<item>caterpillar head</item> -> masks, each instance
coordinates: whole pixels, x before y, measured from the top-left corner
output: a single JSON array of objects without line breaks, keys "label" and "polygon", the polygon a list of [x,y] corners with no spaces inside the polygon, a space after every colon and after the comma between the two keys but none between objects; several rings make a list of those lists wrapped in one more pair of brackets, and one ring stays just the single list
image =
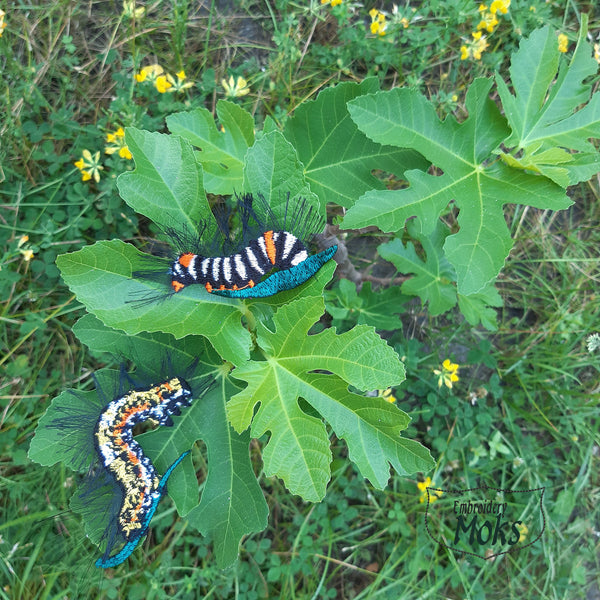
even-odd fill
[{"label": "caterpillar head", "polygon": [[185,287],[196,282],[195,271],[195,267],[196,255],[188,251],[187,253],[181,254],[172,264],[170,268],[171,284],[174,293],[181,291]]}]

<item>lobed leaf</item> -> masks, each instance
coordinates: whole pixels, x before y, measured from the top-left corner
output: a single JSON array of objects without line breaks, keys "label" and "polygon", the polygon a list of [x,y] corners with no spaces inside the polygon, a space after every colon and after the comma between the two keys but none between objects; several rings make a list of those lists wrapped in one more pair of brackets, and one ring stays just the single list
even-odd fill
[{"label": "lobed leaf", "polygon": [[196,230],[200,218],[208,219],[209,231],[215,227],[214,221],[204,191],[202,167],[196,161],[190,144],[179,137],[127,128],[126,133],[126,142],[135,159],[136,168],[119,176],[117,183],[120,195],[134,210],[146,216],[163,227],[186,227],[191,231]]},{"label": "lobed leaf", "polygon": [[[315,335],[306,334],[324,310],[323,298],[302,298],[280,308],[273,318],[273,330],[262,324],[257,324],[257,343],[266,358],[262,361],[251,361],[235,369],[234,377],[247,382],[248,386],[229,401],[227,411],[232,425],[238,432],[251,425],[251,436],[258,437],[270,430],[271,436],[263,452],[265,474],[281,476],[291,492],[299,494],[306,500],[318,500],[323,497],[330,474],[329,465],[331,458],[327,433],[322,422],[302,409],[300,398],[308,402],[329,421],[336,434],[346,439],[351,454],[361,470],[376,486],[383,487],[389,476],[388,461],[403,474],[418,465],[420,470],[427,470],[431,465],[427,451],[398,437],[399,431],[408,424],[408,416],[380,399],[368,399],[348,393],[348,384],[360,389],[383,388],[400,383],[404,378],[404,369],[395,352],[369,327],[360,325],[339,336],[332,328]],[[399,450],[400,446],[412,449],[405,454]]]},{"label": "lobed leaf", "polygon": [[560,209],[568,207],[571,202],[558,186],[544,178],[510,168],[498,161],[490,163],[489,159],[502,140],[508,136],[508,129],[496,106],[488,97],[491,81],[478,78],[470,87],[465,101],[470,116],[460,125],[451,115],[441,123],[432,105],[415,90],[399,89],[359,97],[349,103],[350,114],[361,130],[376,142],[414,148],[444,172],[437,177],[420,171],[411,171],[406,174],[410,187],[403,190],[367,191],[347,213],[341,225],[354,229],[374,224],[384,231],[399,231],[409,217],[418,217],[424,234],[430,233],[451,200],[459,207],[459,232],[446,238],[444,249],[447,257],[456,270],[459,294],[470,295],[482,289],[497,276],[512,245],[502,210],[504,204],[511,201],[542,208]]},{"label": "lobed leaf", "polygon": [[[376,292],[372,290],[370,281],[364,282],[360,290],[357,294],[355,283],[346,279],[340,279],[337,288],[325,291],[326,311],[335,318],[343,319],[348,318],[355,319],[358,324],[370,325],[378,329],[391,331],[402,328],[402,320],[395,314],[401,312],[403,304],[409,299],[401,294],[399,287],[393,286]],[[334,299],[339,303],[340,307],[333,303]]]},{"label": "lobed leaf", "polygon": [[307,200],[308,205],[318,207],[319,203],[317,196],[310,191],[310,187],[304,177],[303,166],[300,162],[295,149],[279,131],[273,131],[260,137],[248,150],[245,157],[244,176],[244,190],[249,191],[260,191],[268,201],[271,208],[277,216],[282,216],[289,195],[291,199],[301,197]]},{"label": "lobed leaf", "polygon": [[510,77],[513,93],[500,75],[496,76],[498,91],[512,132],[504,142],[506,147],[513,148],[510,153],[503,152],[499,155],[509,165],[539,173],[563,187],[587,180],[600,170],[600,155],[589,138],[600,138],[600,93],[592,94],[591,77],[597,73],[598,64],[593,57],[591,44],[587,40],[588,14],[582,14],[581,25],[577,45],[569,63],[561,59],[554,32],[548,27],[534,31],[529,38],[522,39],[519,50],[511,58]]},{"label": "lobed leaf", "polygon": [[374,169],[391,172],[400,176],[409,168],[426,168],[428,163],[415,151],[380,145],[365,137],[351,120],[346,105],[348,101],[379,89],[379,84],[375,78],[369,78],[359,84],[343,83],[322,91],[316,100],[303,103],[286,123],[283,133],[295,148],[304,167],[304,174],[312,190],[320,199],[322,203],[333,202],[349,208],[367,190],[384,188],[382,182],[371,174]]},{"label": "lobed leaf", "polygon": [[412,227],[411,235],[421,243],[426,256],[424,261],[417,254],[413,243],[409,241],[405,247],[400,239],[395,239],[378,247],[378,251],[381,257],[393,263],[400,273],[411,273],[415,275],[402,284],[401,291],[408,295],[419,296],[423,304],[429,302],[428,310],[433,316],[441,314],[456,305],[456,290],[453,284],[456,278],[454,269],[445,257],[442,251],[442,247],[447,234],[447,228],[438,222],[437,228],[428,236],[419,234],[416,227]]},{"label": "lobed leaf", "polygon": [[251,115],[242,108],[234,103],[219,99],[216,108],[217,116],[222,127],[221,131],[217,129],[213,115],[206,108],[197,108],[192,111],[173,114],[166,119],[169,130],[185,139],[197,148],[196,156],[204,171],[204,186],[208,193],[229,195],[242,188],[243,180],[244,157],[248,148],[254,143],[254,121]]}]

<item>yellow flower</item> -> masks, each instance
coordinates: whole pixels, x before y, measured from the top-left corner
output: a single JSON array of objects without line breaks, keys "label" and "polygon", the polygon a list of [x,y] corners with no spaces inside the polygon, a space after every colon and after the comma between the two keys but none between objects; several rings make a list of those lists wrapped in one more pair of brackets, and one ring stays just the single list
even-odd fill
[{"label": "yellow flower", "polygon": [[490,8],[490,12],[495,15],[498,11],[502,14],[506,14],[511,3],[511,0],[494,0],[491,4]]},{"label": "yellow flower", "polygon": [[[420,503],[424,503],[427,499],[427,488],[431,486],[432,482],[430,477],[427,477],[423,482],[417,482],[417,486],[421,493],[419,500]],[[443,490],[436,490],[430,489],[429,501],[430,505],[443,495]]]},{"label": "yellow flower", "polygon": [[599,43],[595,43],[594,46],[594,57],[596,61],[600,64],[600,45]]},{"label": "yellow flower", "polygon": [[477,26],[477,30],[486,29],[487,33],[492,33],[495,27],[498,23],[498,21],[493,13],[489,12],[490,13],[484,13],[483,18]]},{"label": "yellow flower", "polygon": [[448,358],[442,364],[441,370],[435,369],[433,370],[434,374],[438,376],[438,387],[441,388],[443,384],[450,389],[452,389],[454,383],[460,380],[459,379],[457,372],[459,368],[459,365],[451,362]]},{"label": "yellow flower", "polygon": [[119,156],[128,160],[129,160],[133,159],[132,154],[127,145],[122,146],[119,151]]},{"label": "yellow flower", "polygon": [[528,527],[523,523],[521,523],[516,525],[517,529],[518,529],[520,534],[518,542],[522,542],[526,539],[528,532]]},{"label": "yellow flower", "polygon": [[73,164],[79,169],[82,174],[82,181],[87,181],[93,178],[98,183],[100,179],[100,171],[104,169],[100,162],[100,151],[96,152],[93,157],[88,149],[82,150],[82,158],[81,158]]},{"label": "yellow flower", "polygon": [[135,0],[123,0],[123,8],[122,12],[123,16],[130,19],[135,18],[141,18],[145,11],[144,7],[135,8]]},{"label": "yellow flower", "polygon": [[244,78],[238,76],[236,81],[233,76],[230,76],[229,80],[222,79],[221,82],[222,85],[225,90],[225,95],[230,98],[234,98],[239,97],[246,95],[250,92],[247,82]]},{"label": "yellow flower", "polygon": [[135,75],[136,82],[142,82],[147,79],[152,82],[155,82],[158,76],[160,76],[164,71],[160,65],[156,64],[152,64],[142,68],[139,73]]},{"label": "yellow flower", "polygon": [[379,390],[379,397],[383,398],[385,400],[390,403],[392,403],[396,402],[396,398],[393,394],[393,392],[392,388],[388,388],[384,390]]},{"label": "yellow flower", "polygon": [[155,85],[156,88],[159,93],[165,93],[172,85],[168,80],[166,76],[164,75],[160,75],[156,78]]},{"label": "yellow flower", "polygon": [[408,29],[409,24],[409,20],[405,17],[402,17],[400,20],[400,22],[406,30],[407,27]]},{"label": "yellow flower", "polygon": [[186,76],[184,70],[180,70],[176,75],[177,80],[171,75],[167,73],[167,79],[171,87],[166,91],[171,92],[180,92],[188,88],[193,87],[194,83],[190,81],[186,82]]},{"label": "yellow flower", "polygon": [[29,261],[33,258],[34,254],[33,250],[27,247],[23,247],[29,240],[29,235],[22,235],[19,239],[17,246],[19,250],[25,261]]},{"label": "yellow flower", "polygon": [[386,35],[387,24],[385,15],[376,9],[372,8],[369,14],[371,17],[372,21],[370,25],[370,30],[373,35],[377,34],[381,36]]},{"label": "yellow flower", "polygon": [[478,10],[480,12],[484,12],[488,9],[487,5],[483,4],[480,4]]},{"label": "yellow flower", "polygon": [[5,24],[4,22],[4,18],[6,13],[2,10],[0,8],[0,37],[2,37],[3,31],[7,26],[6,22]]},{"label": "yellow flower", "polygon": [[563,35],[562,33],[558,35],[558,46],[559,52],[564,53],[566,53],[568,49],[568,38],[564,33]]},{"label": "yellow flower", "polygon": [[114,133],[107,133],[106,138],[107,143],[111,145],[105,147],[105,154],[111,155],[117,152],[121,158],[132,159],[132,155],[128,147],[125,142],[125,133],[123,128],[119,127]]},{"label": "yellow flower", "polygon": [[342,3],[342,0],[321,0],[321,4],[328,4],[330,3],[332,7],[336,6]]}]

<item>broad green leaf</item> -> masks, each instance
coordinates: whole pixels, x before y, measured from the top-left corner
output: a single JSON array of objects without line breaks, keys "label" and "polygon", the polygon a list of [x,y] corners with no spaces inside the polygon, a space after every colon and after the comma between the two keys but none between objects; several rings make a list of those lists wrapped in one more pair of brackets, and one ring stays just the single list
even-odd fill
[{"label": "broad green leaf", "polygon": [[[207,338],[220,356],[236,364],[244,363],[250,356],[251,336],[247,329],[242,326],[241,318],[255,312],[260,315],[265,305],[274,307],[304,295],[321,295],[324,286],[331,277],[335,266],[332,260],[305,284],[272,297],[253,300],[242,300],[223,298],[206,292],[202,286],[190,286],[175,296],[163,299],[168,290],[168,276],[164,284],[132,277],[132,272],[149,267],[145,261],[146,256],[131,245],[117,240],[99,242],[75,252],[58,256],[57,263],[65,282],[87,309],[109,327],[119,329],[132,336],[144,331],[169,333],[178,339],[191,335],[200,335]],[[148,301],[148,297],[158,299],[154,301]]]},{"label": "broad green leaf", "polygon": [[239,301],[213,296],[200,289],[181,292],[183,295],[165,300],[144,303],[145,294],[167,292],[164,286],[160,288],[153,282],[132,278],[132,272],[144,268],[143,254],[131,245],[117,240],[103,241],[57,258],[57,265],[65,282],[87,309],[108,326],[122,330],[132,336],[144,331],[161,331],[179,338],[189,335],[206,336],[222,357],[233,362],[246,360],[249,356],[250,334],[240,324],[241,315],[236,306]]},{"label": "broad green leaf", "polygon": [[330,424],[338,437],[345,440],[348,446],[350,459],[358,466],[363,476],[379,489],[384,489],[390,476],[389,469],[390,464],[399,475],[406,476],[419,471],[428,471],[435,465],[429,451],[416,441],[401,437],[401,431],[407,427],[410,420],[409,416],[398,408],[380,397],[364,397],[348,392],[346,383],[337,378],[317,373],[310,373],[300,393]]},{"label": "broad green leaf", "polygon": [[440,122],[431,103],[415,90],[398,89],[360,97],[349,103],[349,111],[359,128],[376,142],[414,148],[442,170],[443,175],[435,176],[417,170],[406,173],[410,186],[405,189],[366,192],[347,213],[341,226],[354,229],[374,224],[384,231],[399,231],[409,217],[418,216],[424,234],[429,234],[435,227],[439,217],[451,200],[460,208],[458,233],[447,237],[444,248],[447,257],[456,270],[459,294],[470,295],[482,289],[497,276],[512,245],[502,210],[504,203],[511,202],[556,210],[568,207],[571,203],[560,187],[544,178],[511,168],[499,161],[490,162],[494,152],[509,131],[495,104],[488,97],[491,81],[478,78],[471,86],[465,99],[469,116],[461,125],[451,116]]},{"label": "broad green leaf", "polygon": [[255,141],[254,145],[248,149],[245,159],[244,176],[244,190],[251,192],[261,192],[267,199],[272,209],[277,216],[282,216],[283,211],[277,209],[281,206],[285,206],[288,196],[293,199],[299,197],[306,198],[308,205],[319,207],[319,200],[311,191],[304,178],[303,167],[294,148],[278,130],[264,135]]},{"label": "broad green leaf", "polygon": [[[93,440],[85,438],[86,434],[90,439],[94,428],[84,427],[87,422],[99,414],[104,404],[95,391],[81,392],[66,390],[52,400],[51,404],[44,415],[39,419],[36,431],[29,448],[28,457],[32,460],[44,466],[51,466],[61,461],[71,469],[78,472],[87,472],[91,461],[93,448]],[[81,420],[82,426],[78,429],[71,429],[67,432],[52,426],[56,419],[62,418],[66,414],[73,414],[73,407],[77,407],[77,415]]]},{"label": "broad green leaf", "polygon": [[582,24],[576,49],[568,66],[563,64],[557,74],[560,54],[554,31],[547,27],[534,31],[529,38],[523,39],[517,52],[512,56],[510,73],[514,96],[503,79],[497,74],[496,81],[503,106],[512,131],[504,144],[521,148],[526,148],[541,141],[550,142],[555,145],[594,153],[595,149],[587,140],[591,137],[600,137],[600,94],[596,93],[586,107],[579,107],[590,100],[591,84],[588,79],[598,71],[598,63],[593,59],[591,46],[587,40],[587,15],[582,13]]},{"label": "broad green leaf", "polygon": [[167,126],[171,132],[181,136],[198,149],[196,155],[204,170],[204,185],[207,193],[228,195],[242,189],[244,160],[247,149],[254,143],[254,121],[251,115],[236,104],[220,99],[216,107],[217,117],[223,130],[218,130],[213,116],[207,109],[199,108],[189,112],[176,113],[167,117]]},{"label": "broad green leaf", "polygon": [[[330,476],[330,454],[328,438],[323,422],[302,410],[299,399],[303,398],[328,420],[335,433],[346,439],[351,456],[355,458],[362,473],[378,487],[383,487],[389,476],[389,462],[402,473],[408,472],[417,464],[420,470],[427,470],[432,465],[426,450],[399,437],[399,432],[408,424],[408,416],[382,399],[364,398],[348,392],[348,384],[360,389],[379,389],[398,384],[404,379],[404,369],[395,352],[369,327],[361,325],[339,336],[331,328],[315,335],[306,334],[325,309],[322,298],[302,298],[279,309],[273,318],[273,329],[257,324],[257,342],[265,357],[265,361],[251,361],[235,369],[234,378],[248,382],[247,387],[230,400],[227,409],[231,423],[238,432],[251,425],[251,436],[258,437],[269,431],[271,436],[263,452],[265,474],[281,476],[292,493],[297,493],[307,500],[321,500]],[[254,415],[257,403],[261,405]],[[331,372],[324,376],[323,370]]]},{"label": "broad green leaf", "polygon": [[127,359],[134,365],[148,365],[150,371],[186,369],[190,365],[194,365],[193,371],[198,375],[214,372],[215,376],[220,371],[222,360],[205,337],[189,335],[176,341],[172,335],[158,332],[150,333],[142,332],[135,336],[128,335],[124,331],[108,327],[92,314],[86,314],[77,321],[73,327],[73,332],[79,340],[95,352],[106,352],[121,359]]},{"label": "broad green leaf", "polygon": [[182,446],[192,447],[195,441],[200,439],[206,444],[208,469],[199,504],[197,476],[191,462],[186,458],[179,469],[171,476],[179,486],[179,496],[174,497],[179,512],[202,534],[211,536],[218,567],[225,568],[234,563],[237,558],[240,541],[245,535],[263,530],[267,526],[268,509],[262,491],[254,474],[249,454],[250,436],[248,432],[237,434],[228,423],[225,408],[227,399],[236,390],[223,378],[217,387],[200,400],[184,411],[177,431],[164,427],[139,437],[145,450],[156,465],[167,465],[172,454],[178,452]]},{"label": "broad green leaf", "polygon": [[[415,275],[403,283],[400,289],[405,294],[419,297],[423,304],[429,303],[428,310],[433,316],[441,314],[456,305],[456,289],[453,284],[455,277],[454,270],[442,253],[440,244],[435,244],[435,240],[431,240],[425,236],[419,237],[427,256],[424,261],[417,254],[413,243],[409,241],[405,247],[400,239],[395,239],[378,247],[378,251],[381,257],[393,263],[400,273],[407,274],[411,273]],[[438,241],[443,242],[444,236],[437,235]]]},{"label": "broad green leaf", "polygon": [[401,294],[399,287],[393,286],[377,292],[371,289],[371,282],[367,281],[362,286],[361,291],[357,293],[356,284],[346,279],[341,279],[336,289],[325,290],[326,311],[335,318],[342,319],[349,319],[359,324],[371,325],[377,329],[389,331],[402,328],[402,321],[395,315],[403,310],[403,305],[409,298]]},{"label": "broad green leaf", "polygon": [[330,201],[346,207],[352,206],[359,196],[368,190],[384,188],[382,182],[371,174],[374,169],[391,172],[400,177],[408,168],[427,168],[427,163],[416,152],[378,144],[365,137],[351,120],[346,105],[349,100],[378,89],[379,85],[374,77],[359,83],[343,83],[322,91],[316,100],[303,103],[286,123],[283,134],[293,144],[304,167],[304,173],[312,191],[319,197],[323,206]]},{"label": "broad green leaf", "polygon": [[191,231],[195,231],[201,217],[209,220],[209,226],[214,227],[213,220],[206,197],[203,184],[202,167],[196,162],[192,148],[189,143],[178,137],[127,128],[126,139],[128,146],[134,157],[136,166],[135,170],[121,174],[116,182],[121,196],[134,210],[146,216],[163,227],[170,226],[180,228],[185,225]]},{"label": "broad green leaf", "polygon": [[472,295],[466,296],[459,294],[458,299],[460,310],[470,324],[474,326],[480,323],[488,330],[493,331],[497,330],[497,314],[493,307],[499,308],[504,304],[498,291],[492,283],[477,293]]}]

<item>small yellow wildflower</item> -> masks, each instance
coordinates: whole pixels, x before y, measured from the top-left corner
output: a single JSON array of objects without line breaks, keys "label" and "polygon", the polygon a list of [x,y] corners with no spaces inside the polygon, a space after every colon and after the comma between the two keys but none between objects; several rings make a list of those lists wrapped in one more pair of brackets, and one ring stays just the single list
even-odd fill
[{"label": "small yellow wildflower", "polygon": [[234,98],[239,97],[246,95],[250,92],[247,82],[244,78],[238,76],[236,81],[233,76],[230,76],[229,80],[222,79],[221,82],[222,85],[225,90],[225,95],[230,98]]},{"label": "small yellow wildflower", "polygon": [[482,19],[477,26],[477,30],[485,29],[489,33],[493,33],[495,26],[499,23],[494,13],[489,12],[484,14]]},{"label": "small yellow wildflower", "polygon": [[144,7],[135,8],[135,0],[123,0],[123,8],[122,12],[123,16],[130,19],[135,18],[140,18],[144,15],[145,11]]},{"label": "small yellow wildflower", "polygon": [[168,80],[166,75],[160,75],[156,78],[155,85],[156,88],[159,93],[165,93],[168,89],[172,87],[172,84]]},{"label": "small yellow wildflower", "polygon": [[596,61],[600,64],[600,45],[599,43],[595,43],[594,46],[594,57]]},{"label": "small yellow wildflower", "polygon": [[330,3],[332,7],[339,5],[342,3],[342,0],[321,0],[321,4],[328,4]]},{"label": "small yellow wildflower", "polygon": [[379,390],[379,397],[383,398],[385,400],[390,403],[395,403],[396,401],[396,397],[394,396],[392,388],[388,388],[384,390]]},{"label": "small yellow wildflower", "polygon": [[405,29],[409,27],[409,21],[406,17],[402,17],[400,20],[400,22],[403,26]]},{"label": "small yellow wildflower", "polygon": [[93,178],[98,183],[100,179],[100,171],[104,169],[100,162],[100,151],[96,152],[93,157],[88,149],[82,150],[82,157],[73,164],[82,172],[82,181],[87,181]]},{"label": "small yellow wildflower", "polygon": [[502,14],[507,14],[509,8],[512,0],[494,0],[491,4],[490,8],[490,12],[495,15],[498,11]]},{"label": "small yellow wildflower", "polygon": [[528,532],[528,527],[523,523],[521,523],[516,525],[517,529],[518,529],[520,534],[518,542],[522,542],[526,539]]},{"label": "small yellow wildflower", "polygon": [[105,154],[111,155],[116,152],[118,152],[119,156],[128,160],[132,160],[132,154],[124,141],[125,133],[122,127],[120,127],[113,133],[108,133],[106,136],[106,142],[112,145],[105,147]]},{"label": "small yellow wildflower", "polygon": [[459,368],[459,365],[451,362],[448,358],[442,364],[442,370],[435,369],[433,370],[434,374],[438,376],[438,386],[440,389],[443,384],[450,389],[453,387],[453,383],[459,381],[459,376],[458,378],[457,372]]},{"label": "small yellow wildflower", "polygon": [[536,7],[532,5],[532,6],[529,7],[529,11],[535,13],[537,9],[536,8]]},{"label": "small yellow wildflower", "polygon": [[568,38],[566,35],[562,33],[558,35],[558,46],[559,52],[564,53],[566,53],[568,49],[568,42],[569,44]]},{"label": "small yellow wildflower", "polygon": [[[427,477],[423,482],[417,482],[417,486],[421,493],[419,500],[420,503],[424,503],[427,499],[427,488],[431,486],[432,482],[430,477]],[[429,501],[430,505],[443,495],[443,490],[436,490],[430,489]]]},{"label": "small yellow wildflower", "polygon": [[180,92],[184,90],[193,86],[195,84],[191,81],[186,81],[186,76],[184,70],[182,70],[175,74],[176,80],[172,75],[168,74],[166,75],[167,79],[171,87],[166,91],[171,92]]},{"label": "small yellow wildflower", "polygon": [[0,9],[0,37],[2,37],[3,31],[7,26],[6,22],[5,24],[4,22],[4,18],[6,14],[3,10]]},{"label": "small yellow wildflower", "polygon": [[155,82],[158,76],[162,75],[164,71],[160,65],[156,64],[152,64],[142,68],[135,76],[136,82],[142,82],[146,80],[153,82]]},{"label": "small yellow wildflower", "polygon": [[380,36],[386,35],[387,24],[385,15],[381,12],[374,8],[368,13],[371,17],[372,21],[370,25],[370,30],[373,35],[377,34]]}]

